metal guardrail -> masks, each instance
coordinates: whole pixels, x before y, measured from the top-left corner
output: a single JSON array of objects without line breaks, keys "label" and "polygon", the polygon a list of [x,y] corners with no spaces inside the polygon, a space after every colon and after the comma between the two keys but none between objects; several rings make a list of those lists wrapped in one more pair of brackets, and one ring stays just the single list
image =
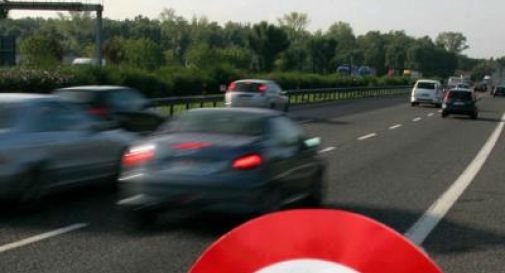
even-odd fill
[{"label": "metal guardrail", "polygon": [[[285,90],[289,98],[289,104],[294,105],[316,103],[365,98],[408,94],[411,90],[411,86],[387,86],[383,87],[363,87],[341,88],[308,89],[290,90]],[[224,94],[219,94],[215,95],[188,96],[180,97],[155,98],[151,100],[152,107],[162,114],[172,116],[176,113],[194,108],[215,107],[220,107],[224,106]]]}]

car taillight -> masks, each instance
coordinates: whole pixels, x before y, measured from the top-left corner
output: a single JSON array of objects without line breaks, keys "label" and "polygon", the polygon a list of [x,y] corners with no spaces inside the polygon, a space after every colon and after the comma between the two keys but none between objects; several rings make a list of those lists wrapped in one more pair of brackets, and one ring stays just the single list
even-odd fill
[{"label": "car taillight", "polygon": [[103,117],[107,116],[109,111],[108,110],[107,108],[98,106],[99,107],[92,107],[88,110],[91,114],[96,116]]},{"label": "car taillight", "polygon": [[259,89],[257,90],[263,93],[267,91],[268,90],[268,86],[265,84],[260,84],[257,89]]},{"label": "car taillight", "polygon": [[233,82],[231,83],[230,83],[228,87],[227,92],[230,91],[235,91],[236,89],[236,84],[237,83]]},{"label": "car taillight", "polygon": [[211,144],[207,142],[184,142],[186,143],[181,143],[170,146],[175,149],[182,150],[192,150],[201,149],[210,146]]},{"label": "car taillight", "polygon": [[145,163],[153,159],[155,154],[155,146],[153,145],[147,145],[145,146],[141,146],[135,147],[131,149],[125,154],[123,155],[122,162],[123,166],[130,167],[140,165]]},{"label": "car taillight", "polygon": [[256,168],[261,165],[263,161],[262,157],[258,154],[250,154],[238,158],[233,161],[232,165],[234,169],[241,170],[248,170]]}]

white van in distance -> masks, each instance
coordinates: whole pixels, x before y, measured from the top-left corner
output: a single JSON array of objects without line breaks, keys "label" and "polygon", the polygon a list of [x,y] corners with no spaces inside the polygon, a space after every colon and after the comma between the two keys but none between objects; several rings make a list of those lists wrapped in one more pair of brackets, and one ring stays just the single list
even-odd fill
[{"label": "white van in distance", "polygon": [[427,80],[423,79],[417,81],[412,91],[411,96],[411,105],[416,106],[422,103],[432,104],[439,108],[440,108],[442,104],[443,96],[442,86],[440,82],[435,80]]}]

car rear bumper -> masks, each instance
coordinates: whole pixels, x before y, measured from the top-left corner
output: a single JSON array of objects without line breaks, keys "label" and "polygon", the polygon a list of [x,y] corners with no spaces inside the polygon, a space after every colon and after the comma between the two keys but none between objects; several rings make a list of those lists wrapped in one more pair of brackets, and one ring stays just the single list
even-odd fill
[{"label": "car rear bumper", "polygon": [[443,109],[443,113],[448,114],[454,114],[471,115],[477,113],[477,108],[475,107],[447,107]]},{"label": "car rear bumper", "polygon": [[442,103],[442,100],[440,98],[424,97],[411,97],[411,102],[414,103],[423,103],[438,104]]},{"label": "car rear bumper", "polygon": [[[147,211],[158,211],[174,209],[192,209],[200,211],[206,211],[228,213],[251,213],[260,211],[265,208],[264,201],[266,196],[270,193],[269,188],[266,183],[250,183],[251,186],[240,187],[230,186],[230,181],[223,183],[218,182],[208,178],[199,178],[198,184],[192,179],[164,179],[162,180],[144,177],[144,181],[136,180],[121,182],[119,188],[120,198],[117,202],[118,207],[125,209],[138,212]],[[244,181],[232,181],[235,183]]]}]

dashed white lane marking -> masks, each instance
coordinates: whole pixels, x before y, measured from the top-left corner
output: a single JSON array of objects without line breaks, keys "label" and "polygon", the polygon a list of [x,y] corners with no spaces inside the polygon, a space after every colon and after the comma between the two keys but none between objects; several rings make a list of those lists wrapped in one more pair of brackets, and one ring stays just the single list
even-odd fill
[{"label": "dashed white lane marking", "polygon": [[401,124],[396,124],[394,125],[390,127],[389,126],[389,130],[394,130],[401,127],[403,125]]},{"label": "dashed white lane marking", "polygon": [[412,120],[414,122],[418,122],[422,120],[422,118],[421,117],[417,117]]},{"label": "dashed white lane marking", "polygon": [[505,114],[503,114],[501,122],[497,126],[492,134],[473,160],[464,171],[444,194],[438,198],[424,214],[404,235],[412,241],[420,246],[431,232],[445,216],[470,184],[479,172],[488,158],[496,144],[504,128],[504,124]]},{"label": "dashed white lane marking", "polygon": [[361,141],[371,138],[375,137],[376,136],[378,135],[376,133],[372,133],[364,136],[359,137],[358,140]]},{"label": "dashed white lane marking", "polygon": [[45,233],[37,235],[15,242],[0,246],[0,254],[10,250],[21,247],[47,239],[54,237],[77,230],[77,229],[81,229],[89,225],[88,223],[80,223],[68,226]]},{"label": "dashed white lane marking", "polygon": [[431,113],[427,114],[428,117],[430,117],[434,116],[434,113]]},{"label": "dashed white lane marking", "polygon": [[336,149],[335,147],[327,147],[327,148],[320,150],[318,153],[322,154],[325,153],[332,151]]}]

